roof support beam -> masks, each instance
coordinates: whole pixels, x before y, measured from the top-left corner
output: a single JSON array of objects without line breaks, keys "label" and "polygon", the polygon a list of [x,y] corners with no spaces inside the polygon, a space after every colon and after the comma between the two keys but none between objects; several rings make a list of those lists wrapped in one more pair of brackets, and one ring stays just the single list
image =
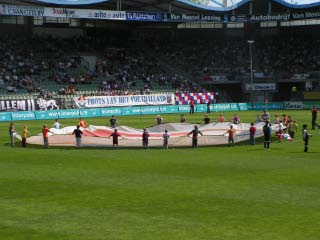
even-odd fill
[{"label": "roof support beam", "polygon": [[120,11],[122,10],[122,0],[117,0],[117,10]]}]

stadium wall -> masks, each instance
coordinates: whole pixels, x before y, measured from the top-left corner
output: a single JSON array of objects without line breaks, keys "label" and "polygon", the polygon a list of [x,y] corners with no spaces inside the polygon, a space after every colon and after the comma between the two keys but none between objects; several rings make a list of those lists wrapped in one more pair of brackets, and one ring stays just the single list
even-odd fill
[{"label": "stadium wall", "polygon": [[[130,107],[95,108],[89,109],[76,109],[58,110],[36,111],[3,112],[0,112],[0,121],[4,122],[7,121],[34,120],[40,120],[62,118],[77,118],[81,117],[85,118],[96,117],[102,117],[115,115],[119,116],[138,115],[159,114],[180,113],[184,113],[189,112],[190,109],[188,105],[175,106],[169,105],[163,105],[159,106],[152,106]],[[224,104],[215,104],[210,106],[211,110],[216,112],[227,111],[242,111],[247,110],[247,103],[226,103]],[[200,104],[195,106],[195,112],[206,112],[207,108],[206,104]]]},{"label": "stadium wall", "polygon": [[[63,118],[61,119],[72,118],[77,118],[81,117],[85,118],[96,117],[103,117],[115,115],[118,116],[141,115],[160,114],[170,114],[187,113],[190,109],[188,105],[175,106],[169,105],[166,106],[162,105],[160,106],[151,106],[111,108],[76,109],[60,110],[34,111],[6,112],[0,112],[0,122],[27,120],[41,120]],[[315,102],[274,102],[266,103],[262,102],[253,104],[249,103],[232,103],[214,104],[210,106],[210,110],[213,112],[240,111],[253,110],[295,110],[310,109],[313,105],[320,106],[320,101]],[[195,112],[206,112],[207,108],[206,104],[199,104],[195,106]]]}]

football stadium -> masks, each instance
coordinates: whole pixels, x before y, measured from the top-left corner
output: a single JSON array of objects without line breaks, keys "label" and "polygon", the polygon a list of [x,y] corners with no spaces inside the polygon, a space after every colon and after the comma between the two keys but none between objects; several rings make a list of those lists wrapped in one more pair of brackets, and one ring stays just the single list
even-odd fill
[{"label": "football stadium", "polygon": [[11,0],[0,0],[0,239],[7,240],[181,240],[213,239],[218,240],[320,240],[319,226],[320,212],[320,121],[317,116],[320,105],[320,1],[313,0]]}]

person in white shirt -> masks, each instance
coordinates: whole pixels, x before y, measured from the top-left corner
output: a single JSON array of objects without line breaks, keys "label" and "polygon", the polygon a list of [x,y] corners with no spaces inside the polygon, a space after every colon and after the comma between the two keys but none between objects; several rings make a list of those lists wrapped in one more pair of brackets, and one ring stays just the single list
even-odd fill
[{"label": "person in white shirt", "polygon": [[279,124],[279,129],[277,134],[278,138],[278,140],[280,143],[283,137],[283,131],[284,127],[282,122],[280,119]]},{"label": "person in white shirt", "polygon": [[59,123],[59,119],[55,119],[54,126],[52,126],[56,129],[61,129],[59,128],[64,127]]}]

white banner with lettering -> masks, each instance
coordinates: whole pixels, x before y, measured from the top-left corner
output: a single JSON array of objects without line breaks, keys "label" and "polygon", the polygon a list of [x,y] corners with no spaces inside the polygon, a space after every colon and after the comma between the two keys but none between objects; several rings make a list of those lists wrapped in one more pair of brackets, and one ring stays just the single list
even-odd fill
[{"label": "white banner with lettering", "polygon": [[72,18],[93,19],[100,19],[119,20],[126,20],[126,12],[124,11],[99,10],[89,9],[79,9],[59,8],[45,8],[44,11],[44,16],[49,17],[68,18]]},{"label": "white banner with lettering", "polygon": [[78,97],[74,97],[73,99],[76,107],[81,108],[89,108],[123,106],[136,106],[141,105],[139,106],[150,105],[174,105],[174,94],[156,94],[154,95],[135,95],[113,96],[100,96]]},{"label": "white banner with lettering", "polygon": [[8,5],[2,4],[4,5],[0,5],[0,15],[17,16],[33,16],[37,17],[40,16],[44,16],[44,9],[43,7],[29,6],[11,5]]}]

